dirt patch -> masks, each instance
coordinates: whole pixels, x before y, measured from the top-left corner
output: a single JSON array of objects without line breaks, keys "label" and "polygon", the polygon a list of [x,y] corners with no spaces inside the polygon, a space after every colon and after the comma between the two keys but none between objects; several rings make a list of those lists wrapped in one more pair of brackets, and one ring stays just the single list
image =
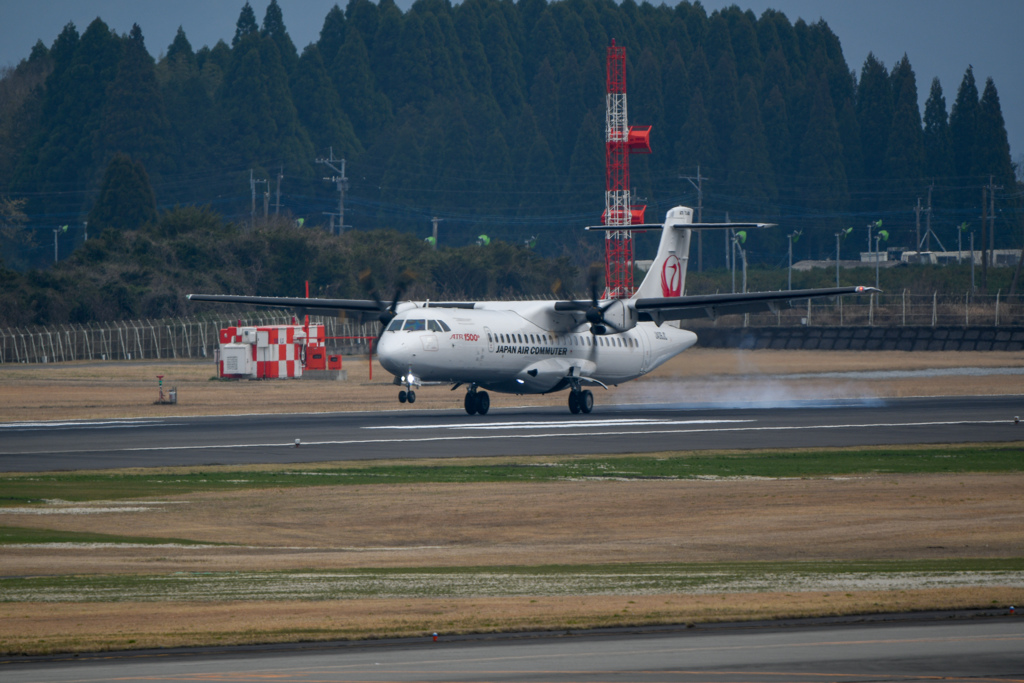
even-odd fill
[{"label": "dirt patch", "polygon": [[[279,380],[214,382],[215,368],[211,362],[177,361],[153,361],[0,366],[0,421],[258,413],[398,410],[397,390],[388,374],[375,362],[371,378],[367,358],[345,358],[348,381]],[[671,401],[712,402],[745,397],[781,396],[799,399],[856,398],[938,395],[1024,394],[1024,383],[1020,375],[910,377],[897,379],[784,378],[787,374],[964,368],[1024,368],[1023,354],[1003,352],[946,352],[924,353],[832,351],[748,351],[721,349],[690,349],[642,379],[595,393],[598,404],[638,403]],[[417,403],[402,410],[445,409],[461,411],[462,392],[450,392],[447,387],[426,387],[419,391]],[[567,395],[563,392],[548,396],[514,396],[491,393],[492,406],[563,405]],[[178,387],[178,405],[152,405],[158,395],[157,374],[164,375],[164,388]]]}]

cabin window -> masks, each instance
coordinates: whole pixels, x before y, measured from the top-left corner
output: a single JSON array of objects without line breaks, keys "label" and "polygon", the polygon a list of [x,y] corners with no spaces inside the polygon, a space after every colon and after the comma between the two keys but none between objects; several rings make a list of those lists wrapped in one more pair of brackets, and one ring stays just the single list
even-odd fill
[{"label": "cabin window", "polygon": [[533,334],[530,334],[529,337],[530,339],[530,343],[537,343]]},{"label": "cabin window", "polygon": [[409,319],[411,320],[406,320],[403,329],[406,331],[422,331],[426,329],[426,320],[413,320]]},{"label": "cabin window", "polygon": [[389,331],[397,331],[401,329],[404,321],[399,319],[396,319],[391,322],[387,329]]},{"label": "cabin window", "polygon": [[489,343],[493,343],[492,335],[489,331],[487,334],[488,341]]},{"label": "cabin window", "polygon": [[518,338],[518,343],[524,343],[522,335],[517,333],[516,337]]}]

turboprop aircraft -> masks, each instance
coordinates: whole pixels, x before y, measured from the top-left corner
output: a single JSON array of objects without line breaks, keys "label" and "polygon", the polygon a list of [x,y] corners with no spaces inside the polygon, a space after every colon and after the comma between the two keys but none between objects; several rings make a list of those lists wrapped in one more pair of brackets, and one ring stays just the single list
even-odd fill
[{"label": "turboprop aircraft", "polygon": [[[761,223],[693,223],[693,209],[677,206],[669,211],[663,224],[630,225],[631,230],[662,230],[657,255],[636,293],[628,299],[599,299],[593,282],[591,300],[507,301],[400,301],[397,295],[389,306],[378,300],[358,300],[190,294],[188,300],[255,305],[295,309],[299,316],[315,311],[345,311],[378,312],[382,328],[376,349],[380,363],[402,387],[397,397],[400,403],[415,403],[417,389],[426,384],[450,384],[453,390],[465,385],[464,409],[470,414],[486,414],[491,406],[488,391],[515,394],[545,394],[568,389],[568,409],[574,414],[592,412],[594,396],[588,387],[609,387],[643,376],[696,343],[698,336],[680,326],[683,319],[779,310],[778,304],[795,300],[878,291],[864,286],[747,293],[689,296],[683,295],[692,230],[699,229],[743,229],[771,227]],[[623,229],[619,227],[600,226],[588,230]]]}]

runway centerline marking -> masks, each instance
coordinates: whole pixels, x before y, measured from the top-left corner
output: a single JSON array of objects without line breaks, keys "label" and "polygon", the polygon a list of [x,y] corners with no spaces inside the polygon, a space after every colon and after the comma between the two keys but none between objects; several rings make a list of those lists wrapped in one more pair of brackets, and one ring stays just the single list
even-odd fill
[{"label": "runway centerline marking", "polygon": [[[954,421],[820,425],[764,426],[746,426],[687,429],[655,429],[623,431],[598,431],[599,436],[629,436],[659,434],[689,434],[719,432],[803,431],[822,429],[870,429],[893,428],[1007,424],[1007,420],[964,420]],[[303,447],[324,446],[366,445],[396,443],[400,444],[457,441],[509,439],[531,439],[561,437],[594,438],[595,432],[591,430],[578,432],[550,431],[522,434],[498,434],[444,435],[432,437],[409,437],[405,436],[392,438],[311,441],[301,441]],[[27,452],[34,455],[151,452],[193,450],[213,450],[259,448],[295,448],[294,441],[275,443],[200,444],[175,446],[163,446]],[[0,455],[20,455],[23,453],[0,452]],[[579,427],[588,427],[588,422],[579,422]]]},{"label": "runway centerline marking", "polygon": [[558,429],[577,428],[582,424],[590,427],[627,426],[633,425],[640,426],[717,424],[730,423],[748,423],[757,421],[753,419],[722,419],[664,420],[644,418],[593,420],[583,421],[578,420],[557,422],[553,421],[532,421],[473,423],[464,422],[434,425],[427,424],[419,425],[403,425],[369,426],[361,428],[367,430],[412,430],[445,429],[480,430],[501,429],[544,428]]}]

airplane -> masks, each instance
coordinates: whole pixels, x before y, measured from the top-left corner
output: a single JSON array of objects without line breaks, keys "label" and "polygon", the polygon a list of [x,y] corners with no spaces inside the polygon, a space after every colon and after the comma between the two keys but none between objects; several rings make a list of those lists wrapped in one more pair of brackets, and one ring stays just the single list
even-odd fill
[{"label": "airplane", "polygon": [[[683,294],[692,230],[771,228],[767,223],[693,223],[693,209],[679,206],[668,211],[664,223],[628,226],[632,230],[661,230],[657,256],[632,298],[598,298],[595,281],[591,283],[591,300],[503,301],[400,301],[398,293],[388,306],[379,300],[330,299],[188,294],[189,301],[230,303],[294,309],[300,317],[314,311],[351,311],[378,314],[382,327],[376,348],[381,366],[395,377],[399,403],[415,403],[416,390],[427,384],[449,384],[453,390],[465,385],[464,410],[470,415],[486,415],[490,407],[489,391],[519,395],[544,394],[568,390],[568,408],[573,415],[593,411],[594,395],[587,387],[607,387],[640,378],[695,344],[698,336],[683,328],[680,321],[693,318],[778,310],[779,304],[796,300],[880,291],[864,286],[690,296]],[[622,226],[595,226],[587,230],[622,230]]]}]

